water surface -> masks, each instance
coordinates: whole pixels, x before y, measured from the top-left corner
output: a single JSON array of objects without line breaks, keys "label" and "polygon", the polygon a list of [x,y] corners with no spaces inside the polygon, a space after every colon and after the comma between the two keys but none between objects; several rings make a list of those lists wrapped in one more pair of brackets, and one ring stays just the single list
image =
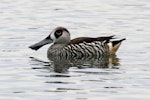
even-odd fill
[{"label": "water surface", "polygon": [[[150,0],[114,0],[116,1],[108,0],[43,0],[0,0],[0,22],[1,20],[0,29],[0,99],[3,100],[96,100],[100,99],[105,100],[150,100],[150,59],[149,61],[150,53],[150,14]],[[28,47],[44,38],[49,34],[51,30],[58,26],[64,26],[71,32],[71,38],[75,38],[81,36],[91,36],[93,37],[109,35],[115,35],[119,38],[126,37],[127,39],[122,45],[117,53],[117,55],[113,57],[104,59],[103,58],[95,59],[85,59],[72,61],[55,59],[49,60],[46,54],[48,46],[43,47],[37,52],[29,49]]]}]

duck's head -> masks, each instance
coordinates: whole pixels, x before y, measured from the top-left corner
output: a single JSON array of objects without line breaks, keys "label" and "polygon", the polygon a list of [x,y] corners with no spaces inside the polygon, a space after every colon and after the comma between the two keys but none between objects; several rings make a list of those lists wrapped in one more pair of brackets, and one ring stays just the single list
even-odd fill
[{"label": "duck's head", "polygon": [[32,45],[28,47],[34,50],[37,50],[43,46],[47,44],[54,43],[54,44],[58,44],[67,45],[70,41],[70,34],[68,30],[66,28],[62,27],[57,27],[50,33],[51,34],[46,37],[46,38],[39,42],[33,45]]}]

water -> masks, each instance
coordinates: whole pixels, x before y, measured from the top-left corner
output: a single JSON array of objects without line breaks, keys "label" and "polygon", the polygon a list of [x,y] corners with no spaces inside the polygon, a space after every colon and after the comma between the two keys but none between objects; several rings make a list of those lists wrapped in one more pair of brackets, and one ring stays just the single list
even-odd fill
[{"label": "water", "polygon": [[[0,0],[0,22],[1,20],[0,29],[0,99],[3,100],[100,100],[98,99],[107,100],[150,100],[150,59],[149,61],[150,53],[149,51],[150,47],[150,0],[112,0],[76,0]],[[127,39],[122,45],[117,53],[116,57],[104,59],[86,59],[71,61],[67,60],[63,61],[57,59],[50,62],[47,58],[46,53],[48,46],[43,47],[37,52],[29,49],[28,47],[46,37],[55,26],[64,26],[71,32],[71,38],[82,36],[90,36],[95,37],[115,34],[119,38],[126,37]]]}]

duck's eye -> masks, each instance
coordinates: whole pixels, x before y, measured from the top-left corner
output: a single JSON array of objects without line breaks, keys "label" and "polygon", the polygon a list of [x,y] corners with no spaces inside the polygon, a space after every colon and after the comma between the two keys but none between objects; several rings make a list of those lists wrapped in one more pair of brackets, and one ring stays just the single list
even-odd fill
[{"label": "duck's eye", "polygon": [[60,37],[62,35],[62,31],[60,30],[56,31],[55,34],[56,38]]},{"label": "duck's eye", "polygon": [[61,35],[62,33],[62,31],[56,31],[57,36],[58,35]]}]

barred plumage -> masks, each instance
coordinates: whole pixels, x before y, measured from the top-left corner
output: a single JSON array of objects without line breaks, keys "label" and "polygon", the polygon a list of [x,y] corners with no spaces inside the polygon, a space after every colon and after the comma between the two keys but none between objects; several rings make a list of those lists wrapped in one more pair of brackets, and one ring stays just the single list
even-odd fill
[{"label": "barred plumage", "polygon": [[87,42],[76,44],[71,44],[64,47],[65,48],[55,50],[55,52],[48,51],[48,54],[51,55],[63,56],[72,57],[81,57],[85,56],[83,57],[96,56],[100,56],[108,54],[107,55],[109,54],[108,47],[108,45],[104,43],[106,42],[95,41],[91,43],[85,43]]},{"label": "barred plumage", "polygon": [[114,41],[109,41],[115,36],[99,37],[95,38],[85,37],[76,38],[72,40],[70,40],[70,34],[68,30],[66,28],[62,27],[57,27],[52,31],[50,35],[43,40],[29,47],[32,49],[37,50],[43,46],[43,45],[51,43],[55,43],[49,47],[48,51],[48,55],[62,56],[69,57],[75,57],[80,58],[84,56],[84,57],[99,56],[106,55],[115,54],[121,44],[122,41],[126,39],[125,38],[120,40]]}]

